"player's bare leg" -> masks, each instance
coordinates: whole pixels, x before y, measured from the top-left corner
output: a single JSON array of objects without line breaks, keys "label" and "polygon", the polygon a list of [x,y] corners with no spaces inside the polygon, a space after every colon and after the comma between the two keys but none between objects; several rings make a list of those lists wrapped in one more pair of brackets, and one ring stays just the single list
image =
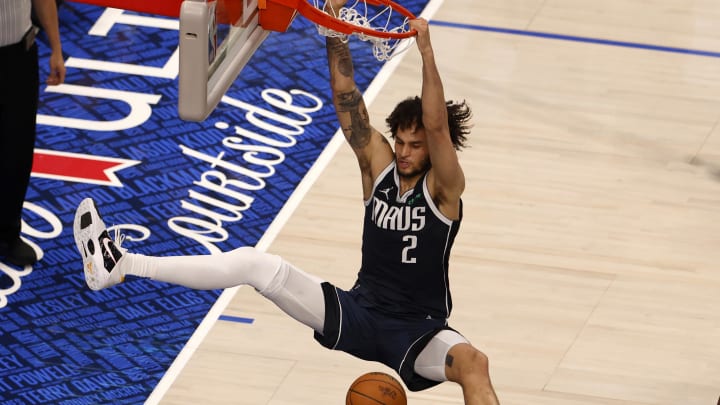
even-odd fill
[{"label": "player's bare leg", "polygon": [[497,405],[499,402],[491,383],[489,373],[489,361],[486,355],[469,344],[463,343],[455,345],[451,348],[446,357],[445,372],[448,380],[458,383],[462,387],[465,403],[467,405]]}]

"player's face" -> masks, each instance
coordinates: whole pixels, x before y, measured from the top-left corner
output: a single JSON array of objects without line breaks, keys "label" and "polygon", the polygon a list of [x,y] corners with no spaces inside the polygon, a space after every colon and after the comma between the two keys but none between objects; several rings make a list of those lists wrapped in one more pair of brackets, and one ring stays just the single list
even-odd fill
[{"label": "player's face", "polygon": [[425,129],[420,129],[410,128],[408,129],[399,129],[395,135],[395,153],[396,163],[399,175],[405,177],[414,177],[420,175],[425,172],[430,168],[429,153],[427,147]]}]

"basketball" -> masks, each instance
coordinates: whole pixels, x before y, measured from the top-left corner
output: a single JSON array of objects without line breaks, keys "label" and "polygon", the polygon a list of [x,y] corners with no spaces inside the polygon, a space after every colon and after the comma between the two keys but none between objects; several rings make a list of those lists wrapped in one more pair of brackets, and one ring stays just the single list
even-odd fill
[{"label": "basketball", "polygon": [[362,375],[355,380],[351,385],[347,393],[346,400],[346,405],[407,405],[407,398],[403,387],[399,381],[390,375],[382,372],[371,372]]}]

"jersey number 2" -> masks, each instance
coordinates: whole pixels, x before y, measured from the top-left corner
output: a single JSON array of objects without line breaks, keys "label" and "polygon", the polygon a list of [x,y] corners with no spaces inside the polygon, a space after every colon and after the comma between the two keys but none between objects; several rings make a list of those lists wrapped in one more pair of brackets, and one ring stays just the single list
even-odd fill
[{"label": "jersey number 2", "polygon": [[402,249],[402,263],[416,263],[416,257],[410,257],[410,251],[417,247],[417,235],[403,235],[403,241],[408,243],[408,245]]}]

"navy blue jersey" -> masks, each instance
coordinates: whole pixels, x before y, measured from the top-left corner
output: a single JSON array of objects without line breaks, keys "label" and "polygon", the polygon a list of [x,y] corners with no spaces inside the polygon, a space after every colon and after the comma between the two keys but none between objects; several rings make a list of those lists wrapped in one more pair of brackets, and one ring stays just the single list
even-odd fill
[{"label": "navy blue jersey", "polygon": [[393,161],[379,176],[374,185],[371,197],[366,202],[362,248],[362,265],[356,286],[366,298],[382,311],[403,316],[413,316],[439,318],[449,317],[452,306],[448,275],[448,265],[450,252],[462,218],[462,201],[459,219],[455,221],[446,218],[435,205],[430,196],[426,182],[426,174],[421,177],[413,189],[409,190],[403,195],[399,195],[399,178]]}]

